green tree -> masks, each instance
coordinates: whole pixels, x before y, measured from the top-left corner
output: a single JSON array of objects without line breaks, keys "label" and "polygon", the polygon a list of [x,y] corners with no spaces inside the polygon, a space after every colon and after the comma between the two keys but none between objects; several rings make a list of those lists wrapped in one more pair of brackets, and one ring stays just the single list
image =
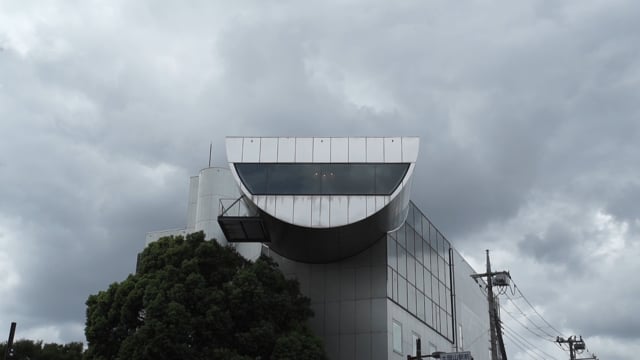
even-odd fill
[{"label": "green tree", "polygon": [[118,359],[226,359],[247,360],[324,359],[325,355],[320,340],[309,332],[305,322],[312,316],[308,299],[300,294],[298,282],[284,278],[274,261],[264,256],[254,262],[246,261],[231,247],[223,247],[214,241],[205,241],[204,233],[200,232],[181,237],[167,237],[150,244],[139,257],[137,273],[118,283],[111,284],[108,289],[90,296],[87,301],[87,315],[85,333],[89,345],[84,358],[97,360]]},{"label": "green tree", "polygon": [[[83,356],[83,344],[80,342],[73,342],[63,345],[55,343],[44,343],[41,341],[37,341],[22,339],[13,342],[13,347],[15,356],[11,359],[20,360],[25,360],[29,359],[34,360],[81,360]],[[0,353],[4,354],[6,347],[6,342],[1,344],[0,345]]]}]

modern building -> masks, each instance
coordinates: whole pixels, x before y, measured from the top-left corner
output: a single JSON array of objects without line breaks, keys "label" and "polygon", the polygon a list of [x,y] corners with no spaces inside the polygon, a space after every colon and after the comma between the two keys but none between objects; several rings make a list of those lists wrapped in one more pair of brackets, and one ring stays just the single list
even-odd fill
[{"label": "modern building", "polygon": [[203,230],[208,237],[224,244],[231,243],[245,258],[254,259],[264,253],[276,260],[285,274],[299,281],[302,292],[310,298],[315,315],[311,322],[311,329],[323,339],[329,359],[404,359],[415,352],[416,339],[421,339],[423,353],[469,351],[476,360],[489,359],[489,338],[488,305],[481,288],[470,276],[474,271],[443,235],[410,199],[412,178],[419,152],[419,139],[414,137],[295,138],[291,137],[230,137],[225,141],[229,168],[207,168],[191,178],[186,228],[148,233],[147,243],[163,236]]}]

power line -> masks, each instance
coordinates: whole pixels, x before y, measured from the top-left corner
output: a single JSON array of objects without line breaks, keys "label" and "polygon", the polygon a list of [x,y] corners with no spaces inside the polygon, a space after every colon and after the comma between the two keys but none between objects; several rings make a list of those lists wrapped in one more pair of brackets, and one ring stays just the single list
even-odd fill
[{"label": "power line", "polygon": [[558,334],[562,334],[558,332],[557,334],[551,334],[545,330],[537,324],[531,319],[529,317],[517,304],[507,293],[506,295],[507,299],[511,302],[518,311],[532,324],[539,330],[543,333],[551,338],[555,338]]},{"label": "power line", "polygon": [[509,331],[512,336],[516,336],[525,343],[531,347],[531,348],[536,350],[543,355],[553,360],[558,360],[558,359],[551,355],[547,353],[543,350],[538,347],[537,347],[530,342],[524,337],[514,330],[510,328],[505,324],[503,324],[505,330]]},{"label": "power line", "polygon": [[562,332],[557,329],[546,320],[535,308],[522,292],[512,279],[512,280],[514,287],[520,295],[531,308],[546,325],[553,330],[558,334],[561,336],[565,336],[562,333]]},{"label": "power line", "polygon": [[502,310],[521,326],[534,335],[546,341],[550,342],[554,342],[554,340],[551,340],[541,335],[534,331],[526,325],[524,324],[520,321],[512,314],[507,310],[503,308]]},{"label": "power line", "polygon": [[506,333],[504,334],[507,339],[511,340],[512,344],[516,346],[521,349],[524,353],[525,354],[532,359],[537,360],[539,360],[537,358],[533,356],[534,355],[536,355],[535,352],[532,356],[531,351],[520,344],[512,337],[508,334]]}]

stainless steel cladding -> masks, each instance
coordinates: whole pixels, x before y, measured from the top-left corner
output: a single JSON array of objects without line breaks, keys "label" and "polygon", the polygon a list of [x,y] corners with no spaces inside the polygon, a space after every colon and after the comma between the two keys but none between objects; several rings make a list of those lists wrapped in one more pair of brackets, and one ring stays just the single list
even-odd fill
[{"label": "stainless steel cladding", "polygon": [[226,141],[229,166],[239,188],[249,203],[258,209],[271,236],[271,249],[290,259],[307,262],[325,262],[338,260],[355,254],[365,249],[382,236],[400,226],[406,217],[409,200],[409,190],[419,147],[419,139],[415,137],[399,137],[301,138],[283,137],[275,138],[229,137]]}]

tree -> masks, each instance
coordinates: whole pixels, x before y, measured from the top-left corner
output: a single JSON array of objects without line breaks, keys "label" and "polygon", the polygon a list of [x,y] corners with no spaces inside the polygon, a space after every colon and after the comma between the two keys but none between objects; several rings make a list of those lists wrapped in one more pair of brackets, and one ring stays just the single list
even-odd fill
[{"label": "tree", "polygon": [[108,289],[90,296],[87,301],[87,315],[85,332],[88,344],[85,359],[194,359],[281,360],[299,358],[313,360],[326,358],[320,340],[311,334],[305,323],[313,315],[309,305],[309,299],[300,294],[298,282],[283,277],[274,261],[267,257],[262,257],[254,262],[247,261],[230,247],[224,247],[213,241],[206,241],[203,232],[183,236],[167,237],[150,244],[139,256],[138,271],[120,283],[111,284]]},{"label": "tree", "polygon": [[[21,360],[25,360],[29,359],[38,360],[81,360],[83,356],[83,344],[80,342],[73,342],[63,345],[55,343],[44,343],[41,341],[37,341],[22,339],[13,343],[13,347],[15,355],[10,359]],[[7,343],[0,344],[0,353],[4,354]]]}]

